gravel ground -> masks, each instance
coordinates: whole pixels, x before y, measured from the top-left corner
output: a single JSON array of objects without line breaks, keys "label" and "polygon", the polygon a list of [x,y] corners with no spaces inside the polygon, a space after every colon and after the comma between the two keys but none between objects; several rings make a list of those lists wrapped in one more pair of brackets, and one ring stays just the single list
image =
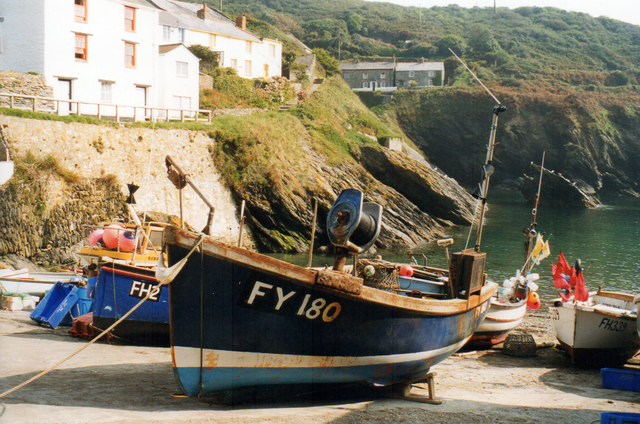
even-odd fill
[{"label": "gravel ground", "polygon": [[[46,376],[0,400],[0,423],[228,423],[373,423],[384,422],[419,423],[554,423],[558,422],[585,423],[600,422],[600,411],[640,412],[640,393],[602,388],[599,370],[574,369],[563,352],[553,347],[539,348],[535,357],[508,356],[498,349],[460,352],[434,367],[436,396],[444,402],[440,406],[390,398],[378,392],[349,391],[307,394],[288,392],[274,399],[267,396],[233,406],[213,405],[187,398],[172,395],[178,392],[172,373],[170,352],[168,348],[111,345],[99,342],[91,346]],[[0,392],[10,389],[83,346],[87,341],[70,337],[65,329],[52,330],[32,324],[27,312],[0,311]],[[528,316],[518,330],[529,332],[539,344],[553,345],[554,338],[545,311]],[[425,387],[420,385],[413,390],[417,393],[426,393]]]}]

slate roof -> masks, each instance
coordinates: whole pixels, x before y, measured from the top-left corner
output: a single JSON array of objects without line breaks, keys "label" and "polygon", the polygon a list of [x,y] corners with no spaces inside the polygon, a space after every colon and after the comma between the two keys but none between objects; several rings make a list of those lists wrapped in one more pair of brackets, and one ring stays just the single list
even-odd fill
[{"label": "slate roof", "polygon": [[161,25],[165,25],[216,34],[240,39],[258,42],[262,40],[259,37],[249,31],[243,30],[237,27],[234,21],[222,14],[212,9],[212,19],[202,19],[197,16],[197,11],[203,8],[202,4],[184,2],[169,0],[148,0],[157,6],[161,10],[159,20]]},{"label": "slate roof", "polygon": [[[373,70],[394,70],[394,62],[341,62],[340,69],[344,71]],[[443,62],[397,62],[396,67],[396,71],[444,71],[444,66]]]}]

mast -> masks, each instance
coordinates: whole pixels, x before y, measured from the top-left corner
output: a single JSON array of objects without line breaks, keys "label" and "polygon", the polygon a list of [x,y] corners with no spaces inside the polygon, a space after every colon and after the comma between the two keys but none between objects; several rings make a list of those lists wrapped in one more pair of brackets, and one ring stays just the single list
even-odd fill
[{"label": "mast", "polygon": [[482,180],[478,188],[474,191],[474,195],[481,203],[479,219],[474,250],[479,253],[482,236],[484,221],[484,216],[486,205],[486,200],[488,193],[490,178],[494,171],[492,163],[496,144],[495,140],[498,122],[498,117],[500,113],[506,111],[506,106],[503,105],[472,71],[461,58],[457,56],[453,50],[449,48],[451,53],[465,68],[493,99],[498,104],[493,107],[493,116],[489,140],[487,148],[487,155],[485,163],[482,170]]},{"label": "mast", "polygon": [[536,235],[537,217],[538,206],[541,192],[541,185],[544,168],[545,155],[546,151],[543,151],[542,159],[537,192],[534,203],[534,207],[532,211],[532,216],[530,226],[524,230],[527,239],[527,250],[525,258],[525,263],[521,271],[521,275],[524,276],[526,275],[526,268],[530,260],[530,256],[532,249],[533,239]]}]

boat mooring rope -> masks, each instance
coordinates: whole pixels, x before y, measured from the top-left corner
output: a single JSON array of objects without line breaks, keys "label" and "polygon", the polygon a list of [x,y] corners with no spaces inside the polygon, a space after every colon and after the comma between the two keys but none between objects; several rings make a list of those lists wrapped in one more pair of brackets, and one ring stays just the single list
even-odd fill
[{"label": "boat mooring rope", "polygon": [[[119,319],[93,339],[76,351],[59,361],[57,363],[22,383],[0,394],[0,399],[26,386],[34,381],[51,372],[65,362],[81,352],[100,339],[118,325],[146,301],[151,296],[152,292],[151,291],[143,298],[133,307]],[[199,247],[203,240],[202,234],[193,247],[185,257],[169,269],[174,271],[170,274],[175,275],[182,269],[193,252]],[[159,279],[159,286],[168,285],[172,280],[164,279]]]}]

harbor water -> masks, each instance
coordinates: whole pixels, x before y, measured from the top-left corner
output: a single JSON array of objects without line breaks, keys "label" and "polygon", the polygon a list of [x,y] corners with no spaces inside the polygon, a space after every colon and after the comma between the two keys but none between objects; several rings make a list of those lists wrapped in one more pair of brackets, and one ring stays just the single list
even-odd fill
[{"label": "harbor water", "polygon": [[[531,271],[540,274],[539,293],[543,301],[558,297],[551,278],[551,264],[556,262],[558,253],[562,252],[571,266],[577,258],[581,259],[586,283],[589,290],[595,290],[600,286],[605,290],[619,291],[635,294],[640,292],[640,199],[619,198],[607,200],[604,205],[593,209],[565,209],[553,208],[540,204],[537,217],[537,229],[550,244],[551,256],[545,259]],[[489,279],[499,283],[512,276],[523,266],[525,257],[523,229],[529,226],[533,207],[517,191],[495,190],[488,196],[489,208],[485,216],[485,224],[481,241],[481,251],[487,253],[486,271]],[[421,265],[425,262],[424,255],[428,265],[446,268],[445,250],[433,241],[413,249],[375,252],[387,260],[397,262],[407,262],[410,251]],[[470,227],[456,227],[451,229],[449,235],[454,238],[454,244],[448,248],[450,253],[464,249]],[[301,255],[274,255],[281,259],[301,265],[307,265],[307,254]],[[313,266],[332,265],[332,258],[314,254]],[[473,249],[476,239],[475,227],[470,238],[468,247]]]}]

